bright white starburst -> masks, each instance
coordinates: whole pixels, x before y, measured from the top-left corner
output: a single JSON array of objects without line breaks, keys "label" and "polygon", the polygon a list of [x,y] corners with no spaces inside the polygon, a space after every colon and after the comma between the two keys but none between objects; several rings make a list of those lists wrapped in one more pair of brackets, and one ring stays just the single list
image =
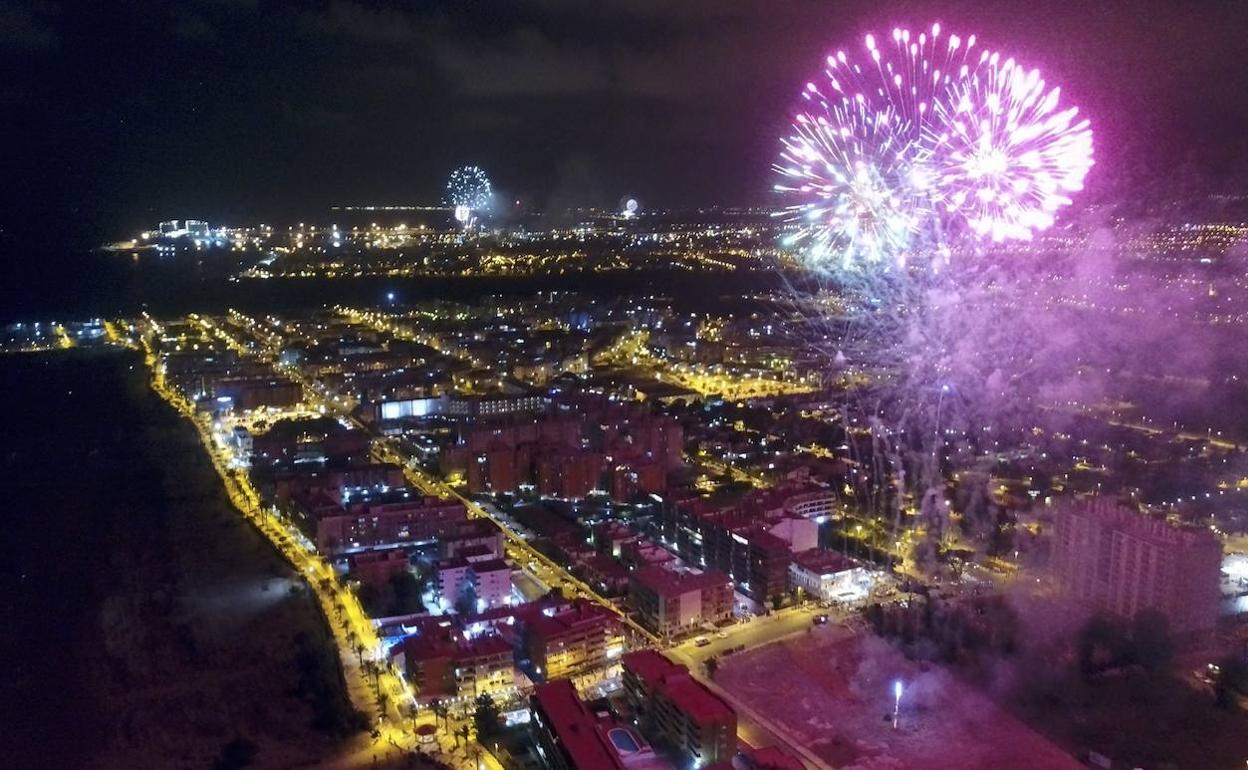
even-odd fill
[{"label": "bright white starburst", "polygon": [[462,208],[469,212],[478,212],[487,209],[490,204],[492,196],[492,188],[489,178],[479,166],[465,166],[452,171],[446,187],[446,203],[456,209]]},{"label": "bright white starburst", "polygon": [[809,267],[824,271],[864,270],[873,265],[889,270],[921,259],[920,265],[937,268],[948,260],[951,239],[967,234],[975,238],[1024,238],[1052,224],[1056,210],[1070,202],[1069,193],[1080,188],[1092,162],[1091,130],[1073,107],[1059,108],[1059,89],[1047,89],[1039,75],[994,52],[977,50],[975,37],[944,36],[938,23],[925,32],[893,29],[891,45],[879,46],[872,34],[863,38],[866,55],[860,62],[841,51],[827,58],[824,81],[808,83],[802,92],[804,103],[773,167],[780,177],[774,188],[785,201],[783,212],[788,228],[784,243],[795,248]]}]

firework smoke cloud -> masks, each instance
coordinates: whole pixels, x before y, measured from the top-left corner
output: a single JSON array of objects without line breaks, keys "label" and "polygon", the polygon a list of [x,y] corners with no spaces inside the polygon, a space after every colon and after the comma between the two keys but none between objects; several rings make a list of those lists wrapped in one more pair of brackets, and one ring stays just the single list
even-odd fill
[{"label": "firework smoke cloud", "polygon": [[1039,341],[1055,339],[1035,283],[1036,272],[1002,242],[1027,240],[1054,223],[1056,214],[1081,187],[1092,165],[1092,133],[1088,122],[1033,70],[935,25],[923,32],[895,29],[886,42],[867,34],[857,55],[838,50],[827,58],[823,79],[804,85],[801,106],[773,168],[787,226],[784,241],[805,268],[793,302],[812,341],[850,384],[842,422],[870,432],[860,460],[873,480],[863,507],[891,518],[899,531],[903,508],[918,509],[934,538],[946,529],[946,471],[952,458],[970,460],[995,441],[995,430],[1027,422],[1052,355]]}]

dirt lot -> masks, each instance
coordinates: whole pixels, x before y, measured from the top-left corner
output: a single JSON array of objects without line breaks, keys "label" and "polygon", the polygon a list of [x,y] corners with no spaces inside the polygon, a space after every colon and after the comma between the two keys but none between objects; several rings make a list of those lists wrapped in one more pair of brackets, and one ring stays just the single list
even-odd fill
[{"label": "dirt lot", "polygon": [[[854,636],[842,628],[825,627],[801,637],[728,658],[716,674],[717,683],[784,727],[833,767],[872,770],[918,768],[925,770],[1000,770],[1006,767],[1033,770],[1075,770],[1083,765],[995,705],[989,699],[935,665],[925,669],[907,660],[886,642],[869,636]],[[896,731],[892,728],[893,687],[898,680],[904,684]]]}]

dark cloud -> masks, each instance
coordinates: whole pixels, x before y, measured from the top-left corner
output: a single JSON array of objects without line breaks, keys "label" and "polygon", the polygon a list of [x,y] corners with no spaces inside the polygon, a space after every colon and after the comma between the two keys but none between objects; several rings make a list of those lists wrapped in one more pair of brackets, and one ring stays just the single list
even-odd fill
[{"label": "dark cloud", "polygon": [[420,15],[405,11],[398,7],[390,7],[339,0],[333,0],[325,11],[308,12],[302,15],[302,20],[312,32],[330,37],[344,37],[366,46],[380,45],[384,46],[411,45],[423,42],[422,26],[423,22]]},{"label": "dark cloud", "polygon": [[174,12],[174,31],[176,35],[191,41],[210,43],[219,42],[219,36],[215,28],[204,18],[194,11],[189,9],[181,9]]},{"label": "dark cloud", "polygon": [[58,40],[54,25],[58,9],[49,3],[23,3],[12,0],[3,0],[0,4],[0,49],[36,51],[52,48]]},{"label": "dark cloud", "polygon": [[525,27],[492,40],[461,41],[439,34],[429,36],[428,41],[434,63],[451,84],[467,96],[521,95],[526,96],[557,94],[601,93],[611,85],[610,67],[602,51],[586,46],[579,48],[556,44],[535,27]]}]

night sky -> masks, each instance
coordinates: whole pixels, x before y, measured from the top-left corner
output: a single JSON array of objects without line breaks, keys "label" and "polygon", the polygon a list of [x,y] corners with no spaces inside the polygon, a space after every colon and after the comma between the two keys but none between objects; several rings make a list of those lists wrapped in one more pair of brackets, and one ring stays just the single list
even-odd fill
[{"label": "night sky", "polygon": [[1220,189],[1248,186],[1248,2],[1232,0],[1173,2],[888,2],[685,0],[565,0],[423,3],[352,1],[278,3],[252,0],[72,2],[0,0],[0,99],[5,116],[3,227],[12,232],[54,218],[119,237],[159,219],[191,216],[235,223],[323,219],[328,205],[359,203],[437,203],[448,172],[458,164],[480,163],[507,197],[540,209],[574,205],[612,205],[627,193],[652,206],[767,203],[769,165],[801,84],[819,72],[823,56],[838,47],[857,48],[863,32],[941,24],[1039,68],[1093,119],[1099,160],[1090,183],[1106,190],[1193,173]]}]

